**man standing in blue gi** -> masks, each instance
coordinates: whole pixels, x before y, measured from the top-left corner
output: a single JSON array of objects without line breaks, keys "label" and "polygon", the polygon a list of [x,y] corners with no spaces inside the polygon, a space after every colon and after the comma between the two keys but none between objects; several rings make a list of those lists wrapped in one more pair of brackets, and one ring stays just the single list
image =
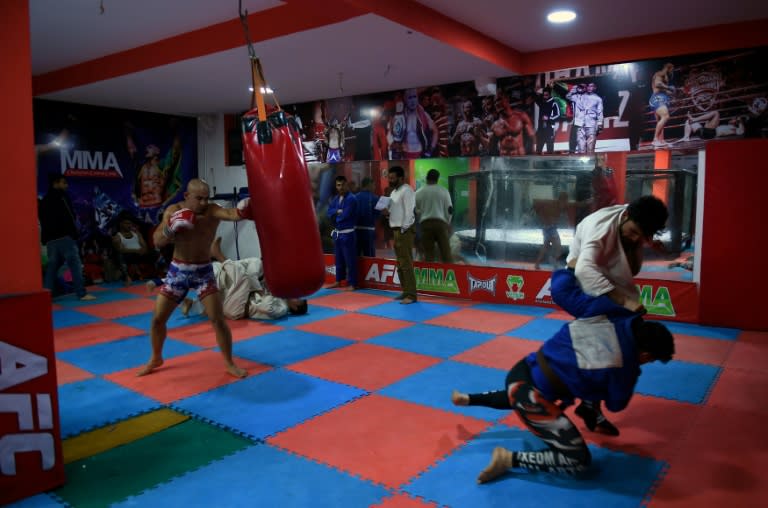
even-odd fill
[{"label": "man standing in blue gi", "polygon": [[331,235],[334,240],[334,251],[336,267],[336,282],[329,287],[339,287],[342,280],[346,280],[347,286],[357,290],[357,260],[355,227],[357,222],[357,201],[354,195],[349,193],[347,179],[343,176],[337,176],[335,180],[337,195],[333,197],[327,211],[328,215],[334,227]]}]

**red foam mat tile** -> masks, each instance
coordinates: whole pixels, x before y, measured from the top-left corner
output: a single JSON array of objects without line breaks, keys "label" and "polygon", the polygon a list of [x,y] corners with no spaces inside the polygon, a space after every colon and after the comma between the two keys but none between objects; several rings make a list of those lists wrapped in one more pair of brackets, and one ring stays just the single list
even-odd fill
[{"label": "red foam mat tile", "polygon": [[[209,348],[217,346],[215,333],[209,321],[171,329],[167,331],[168,336],[199,347]],[[239,320],[227,320],[230,330],[232,334],[233,342],[237,342],[280,330],[282,327],[274,325],[261,321],[246,319]]]},{"label": "red foam mat tile", "polygon": [[148,298],[134,298],[98,304],[91,304],[86,306],[78,307],[77,311],[87,314],[105,319],[112,319],[150,312],[154,310],[155,306],[155,301]]},{"label": "red foam mat tile", "polygon": [[740,334],[736,343],[734,343],[726,364],[729,367],[758,371],[768,373],[768,332],[745,331]]},{"label": "red foam mat tile", "polygon": [[312,304],[349,311],[354,311],[372,306],[391,302],[393,298],[379,295],[374,295],[352,291],[339,291],[328,295],[311,299]]},{"label": "red foam mat tile", "polygon": [[425,322],[426,324],[471,330],[481,332],[499,334],[515,329],[532,320],[535,317],[524,315],[517,315],[509,313],[495,312],[469,308],[465,308],[454,312],[437,317]]},{"label": "red foam mat tile", "polygon": [[150,288],[147,287],[146,282],[140,282],[127,287],[121,288],[117,291],[131,294],[142,297],[153,297],[160,292],[158,287]]},{"label": "red foam mat tile", "polygon": [[701,408],[687,435],[681,441],[675,458],[647,506],[655,508],[686,508],[753,507],[764,506],[768,496],[768,484],[765,480],[765,472],[768,468],[768,448],[765,444],[765,427],[763,418],[756,418],[755,414],[730,409],[705,406]]},{"label": "red foam mat tile", "polygon": [[389,487],[396,488],[405,483],[488,427],[490,423],[469,417],[378,395],[371,395],[359,399],[319,416],[268,439],[270,443],[296,453]]},{"label": "red foam mat tile", "polygon": [[719,340],[681,334],[674,334],[675,344],[675,359],[697,363],[701,363],[715,365],[723,365],[734,345],[734,343],[730,341]]},{"label": "red foam mat tile", "polygon": [[370,508],[420,508],[437,507],[437,504],[410,497],[404,494],[396,494],[382,500],[380,503],[371,506]]},{"label": "red foam mat tile", "polygon": [[373,316],[350,313],[294,327],[304,331],[354,340],[364,340],[408,327],[414,324],[409,322]]},{"label": "red foam mat tile", "polygon": [[144,335],[148,331],[117,323],[107,322],[101,322],[64,328],[54,330],[54,343],[55,351],[58,352],[104,343],[123,338]]},{"label": "red foam mat tile", "polygon": [[570,321],[574,319],[572,315],[562,310],[554,310],[554,311],[544,316],[549,319],[556,319]]},{"label": "red foam mat tile", "polygon": [[453,360],[499,369],[508,370],[518,361],[532,352],[534,352],[541,348],[542,342],[503,336],[498,336],[493,339],[473,348],[452,357]]},{"label": "red foam mat tile", "polygon": [[469,307],[473,306],[476,302],[469,300],[462,299],[419,294],[418,296],[418,300],[423,303],[429,303],[442,304],[457,307]]},{"label": "red foam mat tile", "polygon": [[[165,360],[163,365],[148,375],[140,377],[136,377],[137,368],[128,369],[103,376],[106,378],[125,387],[166,404],[184,398],[214,389],[239,380],[227,373],[222,355],[218,352],[207,350]],[[236,365],[247,370],[249,377],[270,370],[270,367],[251,361],[235,357],[234,361]]]},{"label": "red foam mat tile", "polygon": [[57,382],[59,386],[87,379],[94,377],[94,375],[87,371],[62,360],[56,359],[56,366]]},{"label": "red foam mat tile", "polygon": [[726,409],[744,411],[764,415],[768,415],[768,376],[768,372],[754,371],[726,367],[717,381],[709,397],[707,405]]},{"label": "red foam mat tile", "polygon": [[292,370],[321,378],[354,386],[370,391],[375,391],[442,361],[441,359],[366,343],[356,343],[349,346],[293,364],[288,368]]}]

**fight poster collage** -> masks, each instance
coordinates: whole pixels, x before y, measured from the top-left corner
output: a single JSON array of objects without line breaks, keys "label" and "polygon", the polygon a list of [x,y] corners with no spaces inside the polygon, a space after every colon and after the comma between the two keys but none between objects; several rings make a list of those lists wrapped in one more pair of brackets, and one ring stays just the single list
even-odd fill
[{"label": "fight poster collage", "polygon": [[398,160],[445,157],[494,156],[585,153],[612,151],[636,151],[660,149],[695,149],[712,139],[768,136],[768,71],[763,63],[768,55],[766,47],[740,51],[680,56],[664,59],[583,67],[498,79],[493,93],[492,86],[481,96],[474,82],[434,86],[297,104],[286,108],[301,121],[308,162],[335,162],[370,160]]}]

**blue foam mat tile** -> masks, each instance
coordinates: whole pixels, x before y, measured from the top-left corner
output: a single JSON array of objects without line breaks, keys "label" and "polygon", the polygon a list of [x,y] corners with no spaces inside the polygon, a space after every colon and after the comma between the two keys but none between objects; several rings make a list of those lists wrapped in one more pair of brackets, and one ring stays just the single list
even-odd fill
[{"label": "blue foam mat tile", "polygon": [[338,293],[338,290],[322,288],[320,289],[314,293],[306,297],[307,298],[310,303],[312,299],[330,295]]},{"label": "blue foam mat tile", "polygon": [[211,390],[176,402],[173,406],[185,412],[197,415],[210,422],[227,427],[255,439],[262,439],[368,393],[360,389],[280,369],[277,369]]},{"label": "blue foam mat tile", "polygon": [[255,506],[288,508],[321,507],[367,507],[378,503],[389,494],[385,488],[351,476],[345,473],[264,444],[258,444],[246,449],[113,505],[120,508],[156,506],[203,506],[236,507]]},{"label": "blue foam mat tile", "polygon": [[471,393],[505,389],[505,378],[508,371],[463,363],[448,360],[405,378],[378,391],[382,395],[419,404],[489,421],[495,421],[506,416],[510,412],[484,407],[454,406],[451,401],[451,393],[453,389]]},{"label": "blue foam mat tile", "polygon": [[118,291],[100,291],[89,293],[96,297],[96,300],[81,301],[74,295],[68,295],[64,297],[59,297],[54,299],[53,303],[69,308],[85,307],[105,303],[139,298],[140,297],[131,293]]},{"label": "blue foam mat tile", "polygon": [[442,304],[417,301],[415,304],[401,305],[398,300],[361,309],[357,311],[359,313],[407,321],[423,322],[456,311],[461,307]]},{"label": "blue foam mat tile", "polygon": [[55,310],[52,312],[53,322],[53,328],[57,329],[90,324],[103,321],[103,319],[73,310],[67,309]]},{"label": "blue foam mat tile", "polygon": [[6,508],[55,508],[68,506],[66,504],[58,501],[46,494],[38,494],[7,505]]},{"label": "blue foam mat tile", "polygon": [[473,309],[484,310],[489,311],[532,316],[544,316],[553,312],[557,308],[553,307],[542,307],[525,305],[505,304],[501,304],[481,303],[473,306]]},{"label": "blue foam mat tile", "polygon": [[642,371],[636,387],[636,393],[655,396],[667,399],[697,404],[703,404],[706,400],[722,370],[717,366],[693,363],[683,361],[673,360],[666,364],[655,362],[646,364],[641,367]]},{"label": "blue foam mat tile", "polygon": [[[150,357],[151,351],[151,341],[148,335],[133,337],[57,353],[57,357],[97,375],[102,375],[144,365]],[[172,339],[166,339],[163,349],[163,357],[167,359],[201,350],[202,348]]]},{"label": "blue foam mat tile", "polygon": [[318,321],[344,314],[346,313],[342,310],[314,305],[310,301],[308,304],[308,310],[307,314],[296,316],[294,315],[286,316],[286,318],[274,321],[274,324],[278,324],[285,327],[293,327]]},{"label": "blue foam mat tile", "polygon": [[564,320],[545,318],[537,318],[519,327],[505,333],[505,335],[524,339],[533,340],[545,341],[549,339],[569,321],[562,321]]},{"label": "blue foam mat tile", "polygon": [[665,321],[664,325],[673,333],[689,335],[714,339],[731,340],[736,340],[742,330],[730,328],[706,326],[687,323]]},{"label": "blue foam mat tile", "polygon": [[106,380],[99,378],[92,378],[59,386],[59,402],[62,438],[67,438],[88,430],[144,412],[159,406],[158,402]]},{"label": "blue foam mat tile", "polygon": [[285,329],[238,342],[236,348],[237,356],[263,364],[281,367],[315,356],[347,346],[355,342],[350,340],[291,329]]},{"label": "blue foam mat tile", "polygon": [[417,324],[412,326],[381,335],[366,341],[367,343],[385,346],[411,352],[442,358],[449,358],[467,350],[471,349],[493,338],[492,334],[471,331],[423,324]]},{"label": "blue foam mat tile", "polygon": [[487,484],[476,484],[476,477],[488,464],[494,447],[501,446],[511,450],[533,451],[546,449],[546,445],[528,431],[501,426],[495,426],[476,437],[402,488],[406,492],[450,507],[521,507],[562,506],[591,508],[596,506],[639,507],[665,467],[664,463],[652,459],[591,446],[593,465],[590,471],[574,476],[558,473],[531,472],[514,470]]}]

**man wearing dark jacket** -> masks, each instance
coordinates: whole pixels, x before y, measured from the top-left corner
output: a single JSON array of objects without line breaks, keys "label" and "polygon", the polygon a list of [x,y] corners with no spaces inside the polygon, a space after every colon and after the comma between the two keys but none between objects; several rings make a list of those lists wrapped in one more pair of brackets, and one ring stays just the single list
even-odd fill
[{"label": "man wearing dark jacket", "polygon": [[512,468],[540,471],[574,473],[586,470],[591,465],[591,454],[579,431],[562,410],[577,399],[604,402],[607,409],[616,412],[625,409],[633,395],[636,383],[641,373],[640,365],[657,360],[667,363],[675,352],[673,335],[660,323],[644,321],[641,315],[615,303],[607,296],[592,297],[583,292],[572,270],[563,269],[552,273],[552,299],[570,314],[582,317],[565,325],[536,352],[530,353],[509,370],[503,390],[474,394],[453,391],[452,400],[455,405],[479,405],[505,410],[514,409],[525,426],[548,445],[549,450],[526,452],[495,447],[489,466],[478,475],[478,483],[489,482]]},{"label": "man wearing dark jacket", "polygon": [[71,201],[67,193],[68,184],[66,179],[63,175],[57,174],[50,177],[49,182],[49,191],[41,201],[39,208],[39,214],[41,229],[41,241],[46,247],[48,262],[43,286],[55,293],[58,270],[62,264],[66,264],[71,271],[73,284],[77,297],[81,300],[94,300],[95,296],[87,294],[83,281],[83,269],[77,242],[77,229],[74,211]]}]

